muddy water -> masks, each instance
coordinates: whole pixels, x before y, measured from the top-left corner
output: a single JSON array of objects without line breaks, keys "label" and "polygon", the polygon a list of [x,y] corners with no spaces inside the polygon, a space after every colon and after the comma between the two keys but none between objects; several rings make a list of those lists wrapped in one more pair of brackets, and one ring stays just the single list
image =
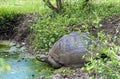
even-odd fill
[{"label": "muddy water", "polygon": [[20,50],[18,53],[18,49],[14,47],[13,46],[14,53],[13,51],[12,53],[8,51],[11,50],[12,47],[7,44],[9,43],[5,42],[3,42],[1,43],[0,41],[0,79],[34,79],[39,76],[44,77],[47,79],[50,79],[51,75],[52,74],[54,69],[50,67],[47,63],[41,62],[36,60],[34,56],[31,56],[27,54],[27,56],[25,53],[21,55],[21,54]]}]

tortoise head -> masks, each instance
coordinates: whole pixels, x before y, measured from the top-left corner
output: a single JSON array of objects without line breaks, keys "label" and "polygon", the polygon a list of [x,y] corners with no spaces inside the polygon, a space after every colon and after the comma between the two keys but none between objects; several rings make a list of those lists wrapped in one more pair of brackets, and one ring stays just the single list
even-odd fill
[{"label": "tortoise head", "polygon": [[36,56],[36,59],[40,61],[47,62],[48,60],[48,56],[46,55],[42,55],[44,54]]}]

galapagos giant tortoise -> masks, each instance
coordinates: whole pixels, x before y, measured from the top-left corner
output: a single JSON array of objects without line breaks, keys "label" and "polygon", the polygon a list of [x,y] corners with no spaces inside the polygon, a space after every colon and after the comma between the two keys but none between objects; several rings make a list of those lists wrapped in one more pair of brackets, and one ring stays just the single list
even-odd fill
[{"label": "galapagos giant tortoise", "polygon": [[54,67],[68,66],[73,67],[78,67],[83,66],[84,62],[85,64],[85,59],[84,61],[83,57],[87,52],[88,54],[87,46],[91,45],[91,39],[89,37],[87,33],[81,33],[80,35],[80,33],[76,31],[74,32],[73,32],[69,34],[65,35],[56,42],[50,50],[48,54],[48,56],[45,56],[41,55],[40,58],[42,61],[45,61],[49,63]]}]

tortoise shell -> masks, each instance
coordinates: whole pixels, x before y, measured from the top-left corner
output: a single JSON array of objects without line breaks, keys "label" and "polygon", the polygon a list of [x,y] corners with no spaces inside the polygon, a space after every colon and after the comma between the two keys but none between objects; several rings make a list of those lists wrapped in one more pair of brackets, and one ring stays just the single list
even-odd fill
[{"label": "tortoise shell", "polygon": [[88,53],[87,46],[91,45],[91,39],[89,38],[87,33],[81,33],[81,34],[78,32],[72,32],[72,33],[65,35],[56,42],[53,46],[49,52],[48,56],[50,57],[56,62],[62,65],[67,66],[77,66],[75,67],[82,66],[85,62],[85,60],[83,58],[84,55]]}]

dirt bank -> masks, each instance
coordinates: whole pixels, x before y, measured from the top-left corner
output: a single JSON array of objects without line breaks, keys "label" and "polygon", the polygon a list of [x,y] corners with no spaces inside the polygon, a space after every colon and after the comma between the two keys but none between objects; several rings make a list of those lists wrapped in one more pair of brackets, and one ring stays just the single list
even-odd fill
[{"label": "dirt bank", "polygon": [[12,16],[12,20],[9,16],[3,16],[4,20],[3,18],[0,22],[2,22],[1,25],[1,26],[5,28],[0,28],[0,32],[1,36],[0,34],[0,40],[6,40],[13,39],[19,42],[19,41],[23,41],[27,39],[25,38],[29,35],[30,31],[29,27],[28,27],[31,23],[35,22],[35,18],[36,14],[34,13],[30,13],[32,14],[24,14],[10,15]]}]

